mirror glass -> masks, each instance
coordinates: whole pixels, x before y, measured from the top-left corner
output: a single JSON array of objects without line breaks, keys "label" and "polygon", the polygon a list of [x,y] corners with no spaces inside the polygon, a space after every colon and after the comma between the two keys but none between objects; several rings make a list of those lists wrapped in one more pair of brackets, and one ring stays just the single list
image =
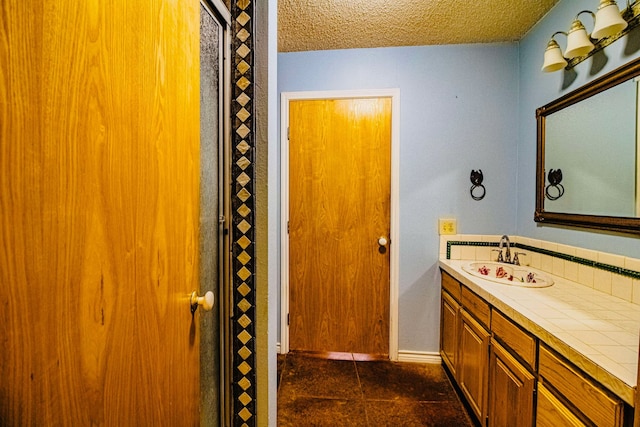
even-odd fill
[{"label": "mirror glass", "polygon": [[640,229],[640,156],[638,149],[639,89],[640,58],[537,110],[538,130],[538,157],[536,221],[592,227],[638,233]]},{"label": "mirror glass", "polygon": [[[637,180],[636,176],[637,150],[636,136],[637,84],[636,79],[631,79],[606,91],[547,116],[546,123],[546,136],[545,165],[547,171],[561,169],[564,193],[561,197],[555,198],[559,193],[554,193],[549,189],[550,197],[545,202],[545,209],[549,211],[596,215],[627,216],[638,216],[636,197]],[[547,185],[551,182],[547,178]]]}]

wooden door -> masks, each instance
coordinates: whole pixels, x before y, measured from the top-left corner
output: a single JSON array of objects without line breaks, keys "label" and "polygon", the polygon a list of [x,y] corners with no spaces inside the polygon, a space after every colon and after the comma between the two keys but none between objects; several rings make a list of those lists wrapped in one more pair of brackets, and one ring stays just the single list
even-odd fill
[{"label": "wooden door", "polygon": [[189,292],[198,289],[199,117],[199,5],[198,1],[56,0],[46,2],[3,0],[0,15],[0,343],[0,425],[95,425],[118,426],[199,424],[199,312],[193,319],[189,309]]},{"label": "wooden door", "polygon": [[377,98],[304,100],[291,101],[289,107],[289,244],[290,350],[349,352],[383,355],[389,354],[389,296],[390,270],[389,243],[380,245],[379,238],[389,239],[390,218],[391,97]]}]

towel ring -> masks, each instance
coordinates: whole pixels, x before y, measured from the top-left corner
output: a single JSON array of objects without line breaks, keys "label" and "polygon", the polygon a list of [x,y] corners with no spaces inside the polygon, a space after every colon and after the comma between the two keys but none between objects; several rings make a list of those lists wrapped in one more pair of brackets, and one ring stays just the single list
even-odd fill
[{"label": "towel ring", "polygon": [[[470,176],[470,178],[472,185],[470,189],[470,192],[472,199],[478,201],[483,199],[486,194],[486,190],[483,184],[482,185],[483,179],[483,174],[480,168],[478,171],[472,170]],[[478,189],[476,188],[481,188],[481,193],[477,194],[478,192],[474,190]]]},{"label": "towel ring", "polygon": [[[552,201],[556,200],[563,196],[564,192],[564,188],[561,182],[563,177],[561,169],[550,169],[547,177],[549,184],[545,188],[545,194],[548,199]],[[551,194],[553,193],[549,191],[551,187],[556,190],[556,194]]]},{"label": "towel ring", "polygon": [[[548,199],[552,201],[556,200],[562,197],[564,193],[564,188],[562,184],[550,184],[546,186],[545,190],[545,194]],[[550,194],[550,188],[553,188],[558,192],[554,195]]]},{"label": "towel ring", "polygon": [[[470,192],[472,199],[477,201],[481,200],[485,197],[486,193],[486,189],[485,189],[484,185],[480,184],[481,185],[475,185],[471,186]],[[479,188],[483,191],[480,194],[476,195],[473,191]]]}]

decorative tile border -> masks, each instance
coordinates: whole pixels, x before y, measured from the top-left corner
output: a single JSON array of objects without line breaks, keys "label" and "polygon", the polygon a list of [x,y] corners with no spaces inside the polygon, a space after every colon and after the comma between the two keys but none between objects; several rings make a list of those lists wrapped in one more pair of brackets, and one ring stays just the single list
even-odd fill
[{"label": "decorative tile border", "polygon": [[253,26],[254,8],[252,0],[236,0],[231,3],[232,29],[232,102],[231,109],[232,131],[231,179],[232,253],[232,288],[233,303],[232,336],[232,394],[233,426],[256,426],[256,397],[255,322],[256,318],[255,261],[255,219],[254,150],[255,146],[254,105],[254,77]]},{"label": "decorative tile border", "polygon": [[[640,272],[587,259],[579,257],[523,244],[517,243],[510,243],[510,247],[513,247],[554,257],[594,268],[608,271],[617,274],[635,279],[640,279]],[[446,259],[451,259],[451,247],[454,246],[499,247],[499,243],[495,242],[465,241],[447,241],[446,255]]]},{"label": "decorative tile border", "polygon": [[624,276],[630,277],[634,279],[640,279],[640,272],[591,260],[575,256],[526,245],[518,243],[515,243],[515,247],[521,249],[539,253],[545,255],[547,255],[583,265],[607,271]]},{"label": "decorative tile border", "polygon": [[[465,246],[486,247],[498,247],[500,243],[492,242],[468,241],[447,241],[446,259],[450,260],[451,250],[451,246]],[[513,246],[513,244],[510,245]]]}]

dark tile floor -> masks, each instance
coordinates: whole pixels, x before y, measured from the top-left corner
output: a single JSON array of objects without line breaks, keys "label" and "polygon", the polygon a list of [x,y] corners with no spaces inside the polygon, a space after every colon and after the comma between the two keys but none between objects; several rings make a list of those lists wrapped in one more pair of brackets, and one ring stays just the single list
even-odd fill
[{"label": "dark tile floor", "polygon": [[[278,356],[278,426],[395,426],[469,426],[473,425],[442,367],[436,364],[423,364],[380,361],[335,360],[326,359],[327,355],[314,355],[299,353]],[[339,358],[346,359],[343,353]]]}]

